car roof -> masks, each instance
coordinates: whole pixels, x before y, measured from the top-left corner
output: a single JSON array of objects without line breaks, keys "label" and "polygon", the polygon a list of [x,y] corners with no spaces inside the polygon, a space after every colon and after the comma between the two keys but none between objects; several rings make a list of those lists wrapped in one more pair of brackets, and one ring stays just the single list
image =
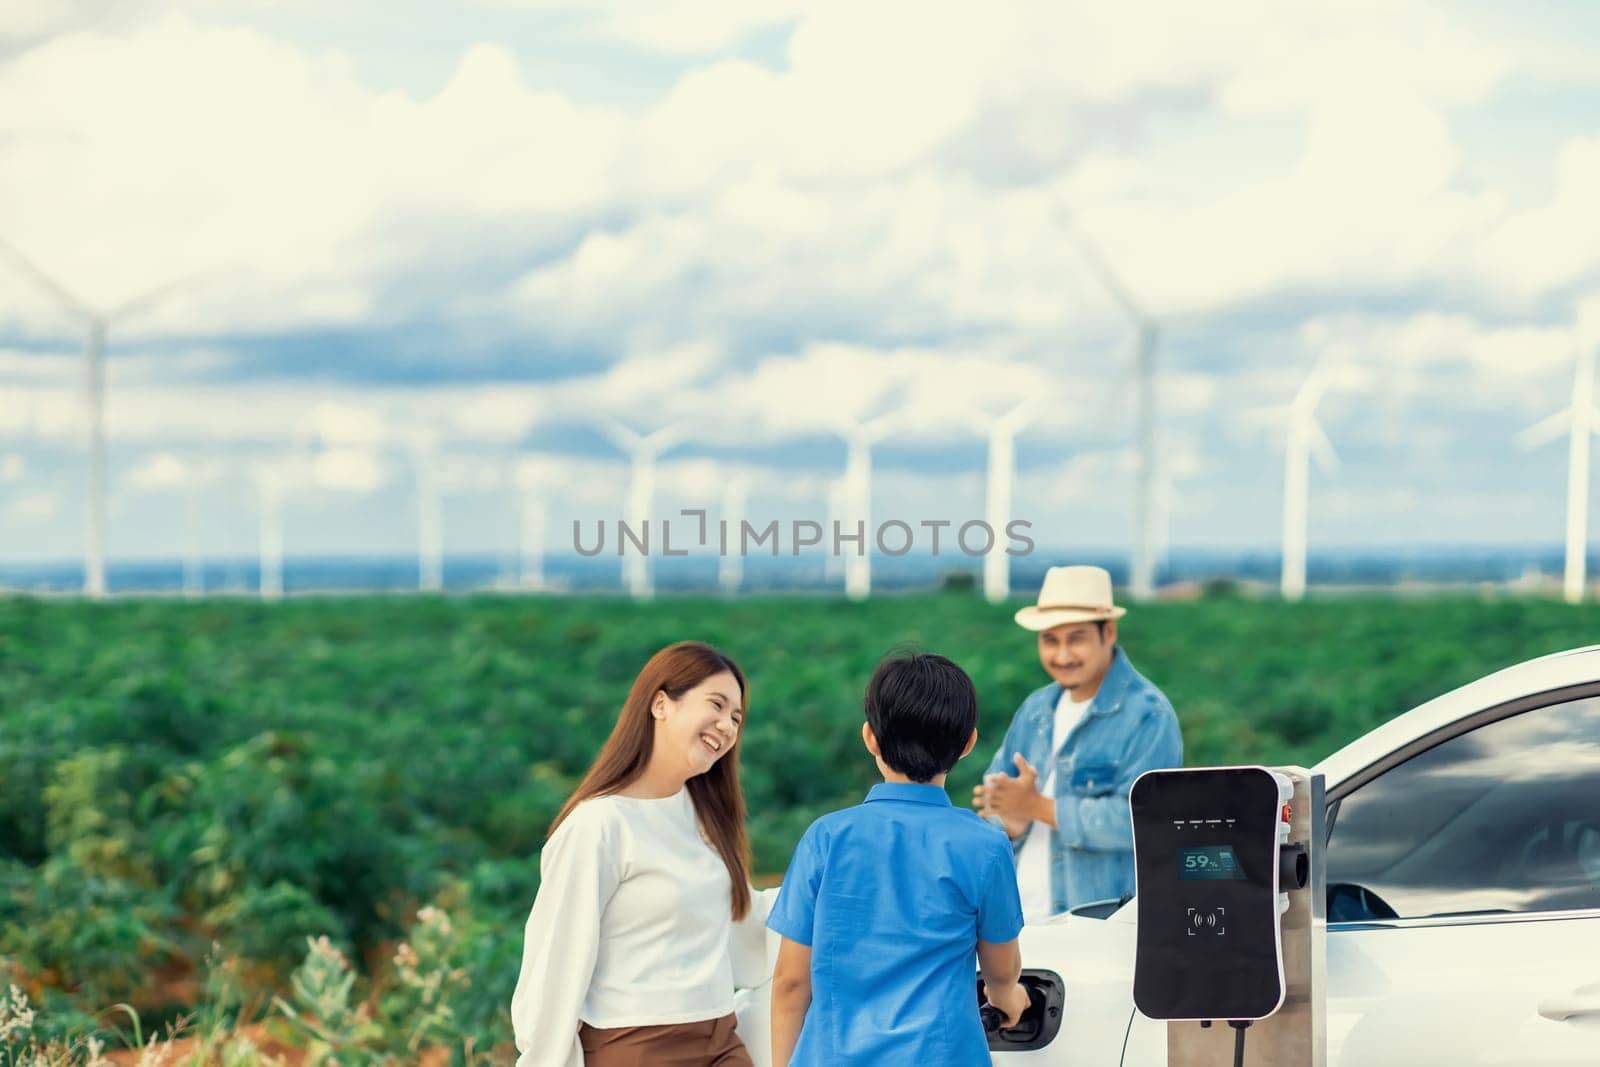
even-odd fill
[{"label": "car roof", "polygon": [[1513,665],[1441,695],[1381,725],[1319,762],[1312,771],[1323,774],[1329,790],[1396,750],[1475,713],[1517,699],[1600,680],[1600,644],[1556,653]]}]

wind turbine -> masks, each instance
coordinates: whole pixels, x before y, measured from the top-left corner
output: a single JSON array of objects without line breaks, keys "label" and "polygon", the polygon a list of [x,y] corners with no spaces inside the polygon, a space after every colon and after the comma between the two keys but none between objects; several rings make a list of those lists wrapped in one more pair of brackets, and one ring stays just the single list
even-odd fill
[{"label": "wind turbine", "polygon": [[525,590],[539,590],[545,587],[544,559],[545,549],[546,509],[543,500],[533,492],[526,492],[521,499],[519,513],[519,586]]},{"label": "wind turbine", "polygon": [[1015,436],[1034,418],[1035,402],[1027,399],[999,416],[987,420],[988,448],[988,464],[986,490],[986,514],[989,527],[994,532],[995,542],[984,559],[983,572],[984,595],[990,603],[1002,603],[1010,594],[1010,558],[1004,550],[1005,529],[1011,518],[1011,505],[1015,466]]},{"label": "wind turbine", "polygon": [[1517,438],[1523,449],[1532,449],[1559,437],[1564,428],[1569,432],[1569,456],[1566,535],[1563,595],[1567,603],[1580,603],[1585,592],[1589,481],[1590,437],[1600,426],[1600,417],[1593,400],[1595,348],[1600,344],[1600,294],[1584,300],[1578,310],[1574,379],[1572,395],[1568,406],[1524,431]]},{"label": "wind turbine", "polygon": [[1174,476],[1163,467],[1156,480],[1157,486],[1155,494],[1156,519],[1155,524],[1157,538],[1155,552],[1158,563],[1164,567],[1169,566],[1172,534],[1172,522],[1174,511],[1183,504],[1182,497],[1178,492]]},{"label": "wind turbine", "polygon": [[200,486],[191,483],[186,492],[185,507],[186,511],[182,587],[185,596],[193,598],[204,594],[204,563],[202,554],[200,529],[201,521]]},{"label": "wind turbine", "polygon": [[203,514],[202,495],[220,474],[218,466],[215,462],[181,461],[184,478],[185,514],[184,551],[182,567],[182,590],[185,597],[194,598],[204,595],[204,557],[202,541]]},{"label": "wind turbine", "polygon": [[[648,524],[653,505],[656,460],[667,450],[683,441],[686,435],[675,423],[646,435],[642,435],[614,421],[605,424],[604,430],[620,450],[630,454],[632,467],[627,502],[627,522],[635,532],[644,532],[647,541]],[[653,579],[648,552],[623,555],[623,576],[625,585],[631,596],[641,600],[653,596]],[[619,551],[622,545],[620,527],[618,537]]]},{"label": "wind turbine", "polygon": [[725,594],[733,595],[738,593],[742,581],[743,561],[738,549],[742,546],[742,539],[738,535],[740,524],[744,519],[748,498],[748,489],[745,479],[739,475],[733,475],[724,482],[719,518],[726,523],[730,534],[730,550],[722,553],[719,559],[718,572],[719,586]]},{"label": "wind turbine", "polygon": [[168,283],[109,309],[98,309],[83,301],[43,271],[7,241],[0,239],[0,250],[27,277],[70,316],[79,320],[85,326],[85,394],[88,413],[88,499],[84,573],[84,594],[93,597],[106,596],[105,564],[107,537],[107,459],[106,455],[104,357],[107,336],[112,323],[142,312],[188,280]]},{"label": "wind turbine", "polygon": [[541,466],[532,455],[524,455],[515,458],[510,465],[506,482],[512,493],[516,519],[517,587],[525,591],[534,591],[545,588],[545,568],[547,513],[544,491],[547,479],[541,472]]},{"label": "wind turbine", "polygon": [[1131,573],[1131,593],[1135,599],[1149,599],[1154,593],[1155,512],[1154,487],[1158,445],[1157,439],[1155,377],[1155,358],[1159,335],[1159,324],[1130,293],[1099,249],[1077,227],[1069,213],[1065,217],[1070,235],[1093,272],[1136,328],[1134,369],[1138,379],[1137,450],[1135,502],[1135,540]]},{"label": "wind turbine", "polygon": [[150,456],[148,460],[131,471],[123,484],[139,490],[178,495],[182,498],[184,518],[181,563],[181,589],[184,596],[192,598],[202,595],[204,591],[202,544],[202,495],[221,475],[221,463],[217,460],[203,460],[196,455],[186,459],[173,451],[161,451]]},{"label": "wind turbine", "polygon": [[823,572],[825,581],[840,577],[844,569],[843,559],[832,550],[832,536],[836,523],[842,525],[847,513],[847,480],[842,476],[828,481],[826,491],[826,528],[824,544],[824,563]]},{"label": "wind turbine", "polygon": [[422,431],[412,435],[411,448],[414,466],[418,516],[418,589],[423,592],[441,592],[443,587],[442,504],[438,470],[437,439],[432,432]]},{"label": "wind turbine", "polygon": [[1327,375],[1322,363],[1317,363],[1295,395],[1289,407],[1285,459],[1283,537],[1281,591],[1286,600],[1299,601],[1306,591],[1306,542],[1308,499],[1309,467],[1312,454],[1326,473],[1338,468],[1338,459],[1331,444],[1315,418],[1315,409],[1327,385]]},{"label": "wind turbine", "polygon": [[858,553],[846,556],[844,562],[846,596],[853,600],[865,600],[871,592],[871,556],[874,534],[871,518],[871,446],[888,434],[898,416],[893,412],[865,422],[847,423],[838,431],[848,444],[844,491],[846,522],[859,523],[862,538]]},{"label": "wind turbine", "polygon": [[276,600],[283,596],[283,508],[284,472],[280,466],[267,462],[259,466],[256,472],[259,530],[259,593],[263,600]]}]

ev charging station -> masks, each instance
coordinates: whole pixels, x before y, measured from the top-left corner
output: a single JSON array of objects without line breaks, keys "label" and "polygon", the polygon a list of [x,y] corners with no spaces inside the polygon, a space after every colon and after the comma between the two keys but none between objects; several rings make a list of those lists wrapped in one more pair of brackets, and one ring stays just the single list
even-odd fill
[{"label": "ev charging station", "polygon": [[1138,777],[1130,792],[1136,879],[1137,935],[1134,984],[1134,1005],[1146,1017],[1167,1022],[1167,1067],[1224,1067],[1235,1064],[1324,1067],[1326,1059],[1324,779],[1303,769],[1245,766],[1150,771]]}]

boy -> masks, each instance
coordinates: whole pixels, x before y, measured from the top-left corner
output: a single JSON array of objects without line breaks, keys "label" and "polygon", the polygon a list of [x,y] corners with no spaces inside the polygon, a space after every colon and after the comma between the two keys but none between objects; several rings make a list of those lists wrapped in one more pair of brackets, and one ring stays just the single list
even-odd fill
[{"label": "boy", "polygon": [[828,814],[813,823],[799,842],[767,926],[782,937],[772,988],[772,1067],[921,1064],[975,1065],[991,1063],[975,997],[973,962],[975,952],[990,1000],[1013,1027],[1028,1004],[1016,939],[1023,924],[1010,843],[1005,834],[951,803],[944,789],[946,774],[976,743],[977,700],[971,679],[943,656],[919,653],[893,656],[880,663],[867,688],[862,738],[884,778],[859,806]]}]

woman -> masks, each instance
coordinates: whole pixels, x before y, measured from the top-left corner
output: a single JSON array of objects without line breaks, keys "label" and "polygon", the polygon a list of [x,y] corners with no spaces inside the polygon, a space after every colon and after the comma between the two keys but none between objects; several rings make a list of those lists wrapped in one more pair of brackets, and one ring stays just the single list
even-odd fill
[{"label": "woman", "polygon": [[522,969],[511,1007],[520,1067],[612,1067],[649,1064],[676,1067],[749,1067],[751,1060],[734,1028],[733,1001],[736,964],[755,985],[764,978],[764,908],[752,906],[744,804],[738,776],[739,738],[748,703],[745,677],[731,659],[700,642],[681,642],[655,653],[636,678],[607,741],[581,783],[555,819],[541,857],[541,883],[527,924]]}]

